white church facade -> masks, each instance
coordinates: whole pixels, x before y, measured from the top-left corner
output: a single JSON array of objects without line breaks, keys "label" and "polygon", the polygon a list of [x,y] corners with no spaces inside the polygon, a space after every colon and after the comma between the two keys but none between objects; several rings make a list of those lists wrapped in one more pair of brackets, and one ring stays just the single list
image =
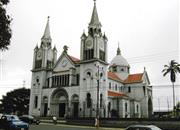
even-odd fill
[{"label": "white church facade", "polygon": [[62,117],[66,116],[71,117],[95,117],[99,114],[99,117],[117,117],[121,118],[146,117],[150,117],[152,113],[152,86],[150,86],[150,82],[146,70],[140,73],[134,74],[130,74],[130,66],[127,61],[122,55],[119,46],[117,49],[117,54],[109,64],[107,61],[108,47],[108,40],[105,34],[102,34],[101,28],[101,24],[99,20],[96,5],[95,1],[90,23],[88,27],[88,34],[83,33],[81,37],[80,48],[80,59],[74,57],[69,54],[67,46],[64,46],[63,51],[57,59],[57,51],[56,47],[52,47],[52,42],[49,25],[49,17],[48,19],[44,33],[41,39],[41,45],[35,47],[34,52],[32,72],[31,89],[29,113],[30,115],[43,116],[53,116]]}]

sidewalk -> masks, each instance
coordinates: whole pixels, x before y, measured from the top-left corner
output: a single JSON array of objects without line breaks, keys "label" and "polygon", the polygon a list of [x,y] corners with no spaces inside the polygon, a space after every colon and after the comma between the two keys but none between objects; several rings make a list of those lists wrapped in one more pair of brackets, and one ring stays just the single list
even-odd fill
[{"label": "sidewalk", "polygon": [[[58,126],[72,127],[81,128],[92,128],[93,129],[97,127],[92,126],[86,126],[72,125],[62,124],[58,122],[58,124],[55,124]],[[97,130],[126,130],[123,128],[111,128],[103,127],[99,127],[99,129]],[[54,124],[51,123],[53,122],[49,123],[40,123],[43,124],[47,124],[45,125],[49,124],[47,125],[54,125]]]}]

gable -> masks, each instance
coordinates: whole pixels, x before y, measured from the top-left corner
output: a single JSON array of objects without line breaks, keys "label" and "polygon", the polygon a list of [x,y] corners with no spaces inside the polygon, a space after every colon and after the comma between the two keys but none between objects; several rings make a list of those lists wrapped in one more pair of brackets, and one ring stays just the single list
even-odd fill
[{"label": "gable", "polygon": [[70,69],[68,68],[72,68],[73,67],[74,69],[75,66],[73,62],[66,53],[62,53],[58,60],[57,61],[54,67],[53,71],[56,72],[66,71]]},{"label": "gable", "polygon": [[150,82],[148,75],[146,71],[144,71],[143,76],[143,83],[147,83],[149,86]]}]

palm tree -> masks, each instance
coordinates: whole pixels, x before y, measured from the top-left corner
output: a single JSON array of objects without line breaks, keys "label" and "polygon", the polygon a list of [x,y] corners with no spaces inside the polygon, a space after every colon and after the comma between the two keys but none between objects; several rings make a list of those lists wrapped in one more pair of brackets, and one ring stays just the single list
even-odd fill
[{"label": "palm tree", "polygon": [[174,88],[174,84],[176,80],[176,73],[179,72],[180,74],[180,64],[177,64],[179,63],[174,60],[171,60],[169,64],[170,65],[164,65],[164,69],[162,70],[163,74],[163,76],[166,76],[169,72],[170,76],[170,79],[172,83],[173,91],[173,108],[175,108],[175,95]]}]

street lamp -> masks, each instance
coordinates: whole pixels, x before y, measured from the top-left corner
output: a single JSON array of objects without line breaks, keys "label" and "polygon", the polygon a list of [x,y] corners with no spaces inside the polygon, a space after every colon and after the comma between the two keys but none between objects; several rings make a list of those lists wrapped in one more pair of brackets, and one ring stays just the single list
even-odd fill
[{"label": "street lamp", "polygon": [[[100,79],[103,75],[104,74],[100,73],[100,69],[99,65],[95,65],[97,64],[94,65],[97,67],[98,70],[97,73],[96,77],[97,75],[97,103],[96,116],[95,125],[98,129],[99,127],[99,93],[100,83]],[[102,69],[103,71],[103,66]]]}]

